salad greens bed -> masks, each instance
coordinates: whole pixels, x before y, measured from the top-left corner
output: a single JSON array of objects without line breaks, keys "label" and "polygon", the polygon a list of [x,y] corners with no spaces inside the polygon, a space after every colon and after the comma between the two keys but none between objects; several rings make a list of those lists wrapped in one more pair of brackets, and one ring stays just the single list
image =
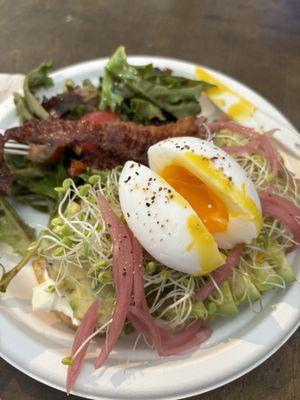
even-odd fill
[{"label": "salad greens bed", "polygon": [[146,123],[152,120],[165,121],[177,119],[189,115],[196,115],[201,111],[198,100],[201,90],[213,86],[207,82],[191,80],[185,78],[172,76],[169,71],[163,71],[150,64],[143,66],[132,66],[127,63],[124,48],[120,47],[111,58],[106,66],[101,89],[100,109],[104,110],[109,109],[120,114],[124,114],[131,120],[142,123]]},{"label": "salad greens bed", "polygon": [[[96,295],[101,298],[101,323],[104,330],[111,320],[115,298],[112,274],[112,243],[97,205],[97,195],[102,192],[118,216],[123,219],[118,197],[118,180],[122,167],[100,171],[90,170],[72,179],[68,178],[67,169],[71,155],[66,155],[64,160],[54,167],[34,163],[22,156],[7,156],[6,161],[13,178],[12,200],[31,206],[50,215],[49,224],[34,241],[34,231],[23,222],[10,202],[5,198],[0,198],[0,241],[8,244],[18,253],[24,257],[14,270],[5,274],[0,282],[0,290],[5,291],[10,281],[34,254],[44,259],[48,274],[55,282],[55,286],[47,288],[69,297],[75,318],[81,319]],[[69,119],[77,119],[86,112],[98,110],[112,110],[124,119],[146,124],[172,121],[187,115],[198,115],[200,108],[197,100],[202,89],[208,87],[208,83],[172,76],[169,70],[162,71],[150,65],[136,67],[128,64],[124,48],[120,47],[107,63],[103,77],[95,87],[88,79],[79,86],[68,80],[64,92],[59,95],[59,102],[38,99],[36,95],[37,89],[51,87],[54,82],[47,76],[52,63],[47,61],[27,76],[24,82],[24,95],[15,94],[15,104],[21,123],[33,117],[43,119],[53,115]],[[293,272],[285,256],[285,250],[294,243],[290,233],[276,220],[266,217],[261,233],[251,244],[247,245],[239,265],[224,283],[217,287],[205,302],[197,302],[194,298],[195,293],[210,277],[195,277],[170,269],[148,256],[144,255],[144,284],[150,312],[164,324],[173,328],[182,326],[189,320],[195,318],[211,319],[217,316],[237,315],[239,304],[249,303],[252,308],[263,292],[276,287],[283,288],[295,279]],[[258,155],[245,154],[235,157],[239,164],[243,167],[258,189],[264,190],[272,181],[275,193],[287,198],[299,206],[299,184],[287,170],[274,180],[270,163]],[[222,130],[215,136],[214,141],[217,146],[243,144],[247,139],[235,133]],[[124,333],[131,329],[125,324]]]},{"label": "salad greens bed", "polygon": [[[98,86],[94,86],[88,79],[84,80],[81,85],[76,85],[71,80],[67,80],[65,84],[66,91],[58,98],[63,101],[63,106],[59,104],[55,105],[55,111],[67,119],[77,119],[87,111],[100,110],[109,110],[115,112],[124,120],[129,120],[140,123],[152,123],[173,121],[185,116],[195,116],[201,111],[198,99],[203,89],[214,86],[206,82],[173,76],[170,70],[161,70],[150,64],[142,66],[133,66],[128,64],[124,47],[119,47],[107,63],[103,78],[100,78]],[[23,88],[24,97],[15,92],[14,97],[16,107],[21,123],[33,117],[46,120],[49,116],[47,108],[52,106],[45,101],[41,104],[35,96],[37,89],[53,87],[53,80],[47,75],[52,66],[52,61],[46,61],[36,69],[29,73],[25,79]]]}]

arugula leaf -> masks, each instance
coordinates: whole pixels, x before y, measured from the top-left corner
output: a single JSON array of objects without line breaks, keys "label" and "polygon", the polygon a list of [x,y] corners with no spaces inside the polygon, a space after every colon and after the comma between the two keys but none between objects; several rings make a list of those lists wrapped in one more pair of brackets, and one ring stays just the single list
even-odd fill
[{"label": "arugula leaf", "polygon": [[16,109],[17,114],[19,117],[20,124],[27,120],[31,119],[33,116],[29,110],[28,111],[27,106],[24,97],[22,96],[18,93],[15,93],[13,94],[14,98],[14,102]]},{"label": "arugula leaf", "polygon": [[101,95],[99,107],[100,110],[106,110],[108,107],[111,111],[115,112],[120,105],[121,105],[124,99],[120,92],[119,94],[117,88],[115,85],[113,78],[109,72],[105,69],[101,90]]},{"label": "arugula leaf", "polygon": [[67,178],[67,172],[65,166],[61,163],[51,168],[40,164],[33,163],[22,156],[6,156],[6,163],[10,170],[13,180],[12,193],[12,197],[16,200],[31,206],[40,211],[51,213],[55,210],[58,200],[58,195],[54,188],[61,185],[63,181]]},{"label": "arugula leaf", "polygon": [[131,117],[130,119],[134,121],[134,122],[141,123],[149,121],[147,120],[157,119],[164,122],[165,118],[160,108],[148,101],[140,98],[132,97],[130,101],[129,113]]},{"label": "arugula leaf", "polygon": [[6,199],[0,197],[0,242],[4,242],[8,244],[13,247],[14,251],[22,255],[25,255],[29,245],[35,237],[34,230],[24,223],[12,206]]},{"label": "arugula leaf", "polygon": [[[22,156],[7,156],[6,161],[11,171],[14,183],[13,188],[12,197],[16,200],[29,205],[41,211],[50,213],[50,220],[56,213],[59,200],[59,194],[54,190],[56,186],[61,186],[67,176],[66,169],[62,163],[55,167],[51,168],[33,163]],[[37,249],[37,244],[33,244],[34,235],[34,231],[24,223],[9,203],[4,199],[0,197],[0,242],[5,242],[13,246],[14,250],[24,256],[19,263],[12,269],[4,274],[0,279],[0,292],[5,292],[8,286],[12,280],[34,255]]]},{"label": "arugula leaf", "polygon": [[43,88],[48,88],[53,86],[53,81],[48,75],[49,70],[51,69],[53,64],[51,60],[44,62],[37,68],[32,71],[25,77],[23,85],[23,90],[24,94],[23,98],[19,93],[14,93],[14,100],[19,118],[21,123],[25,120],[27,120],[35,116],[41,119],[47,119],[49,116],[48,112],[47,112],[34,95],[38,89]]},{"label": "arugula leaf", "polygon": [[189,115],[197,115],[200,111],[200,106],[198,100],[202,90],[212,86],[210,83],[170,75],[168,71],[162,71],[150,64],[143,66],[133,66],[128,64],[124,47],[119,47],[106,65],[102,86],[100,108],[104,110],[108,108],[113,111],[124,112],[130,117],[141,122],[145,122],[157,119],[161,121],[165,120],[176,119]]},{"label": "arugula leaf", "polygon": [[41,88],[48,88],[53,86],[53,79],[48,76],[49,70],[53,67],[53,63],[52,60],[49,60],[44,62],[39,66],[28,74],[25,79],[27,82],[27,86],[29,90],[33,93],[34,93]]}]

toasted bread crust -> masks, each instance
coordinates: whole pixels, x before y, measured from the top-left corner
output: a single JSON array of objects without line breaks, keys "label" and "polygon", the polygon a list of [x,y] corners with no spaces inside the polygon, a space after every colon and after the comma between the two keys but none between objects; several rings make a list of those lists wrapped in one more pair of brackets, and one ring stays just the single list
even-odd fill
[{"label": "toasted bread crust", "polygon": [[[45,274],[44,274],[46,267],[46,262],[44,259],[40,258],[32,261],[32,264],[33,270],[35,274],[36,279],[39,284],[43,283],[45,280]],[[77,328],[72,322],[71,318],[62,313],[57,311],[53,311],[59,319],[63,322],[70,328],[75,331]]]}]

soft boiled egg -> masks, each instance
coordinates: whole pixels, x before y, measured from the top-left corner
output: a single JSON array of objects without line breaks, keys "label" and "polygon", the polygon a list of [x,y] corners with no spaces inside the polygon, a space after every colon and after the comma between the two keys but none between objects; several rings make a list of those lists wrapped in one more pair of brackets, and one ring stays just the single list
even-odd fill
[{"label": "soft boiled egg", "polygon": [[[123,168],[119,181],[119,194],[122,211],[129,227],[148,253],[163,264],[176,270],[195,275],[206,274],[224,263],[225,258],[219,250],[216,242],[212,235],[206,227],[197,213],[183,196],[165,180],[147,167],[129,160]],[[153,147],[150,153],[155,155],[160,156]],[[164,172],[166,167],[162,166],[160,170]],[[158,164],[154,163],[157,167],[159,163],[157,158]]]},{"label": "soft boiled egg", "polygon": [[[179,194],[187,201],[208,231],[214,238],[221,249],[229,249],[240,243],[248,243],[257,236],[262,226],[262,218],[260,202],[255,186],[237,162],[224,151],[216,146],[211,142],[192,137],[181,137],[164,140],[150,147],[148,151],[148,156],[150,168],[165,180]],[[175,213],[172,218],[177,218]]]}]

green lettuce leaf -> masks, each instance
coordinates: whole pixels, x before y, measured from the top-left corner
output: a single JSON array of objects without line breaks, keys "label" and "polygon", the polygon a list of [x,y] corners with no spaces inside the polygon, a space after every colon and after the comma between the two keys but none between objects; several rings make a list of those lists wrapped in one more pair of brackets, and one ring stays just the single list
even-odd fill
[{"label": "green lettuce leaf", "polygon": [[103,79],[101,89],[100,105],[99,106],[100,110],[104,110],[108,108],[112,111],[115,112],[122,103],[124,100],[124,98],[121,93],[119,93],[112,76],[107,70],[105,70]]},{"label": "green lettuce leaf", "polygon": [[29,205],[40,211],[49,213],[51,214],[56,208],[58,201],[58,194],[54,189],[55,187],[60,186],[67,177],[66,167],[61,162],[51,168],[45,165],[33,163],[22,156],[6,156],[6,163],[10,170],[13,180],[12,193],[12,197],[21,203]]},{"label": "green lettuce leaf", "polygon": [[133,97],[130,101],[130,106],[128,112],[130,115],[130,119],[134,121],[134,122],[141,123],[147,122],[148,120],[157,119],[164,122],[165,118],[160,108],[148,101],[141,98],[139,98]]},{"label": "green lettuce leaf", "polygon": [[40,119],[47,119],[49,116],[48,112],[46,111],[35,96],[36,91],[42,88],[48,88],[53,86],[53,81],[48,75],[49,70],[51,69],[53,64],[51,60],[44,62],[37,68],[33,70],[26,76],[24,80],[23,87],[24,96],[22,96],[18,93],[14,93],[14,100],[16,107],[17,113],[20,119],[20,123],[33,117],[34,116]]},{"label": "green lettuce leaf", "polygon": [[198,100],[202,90],[212,86],[208,83],[203,81],[198,81],[172,75],[167,71],[163,71],[150,64],[142,66],[133,66],[128,64],[124,47],[119,47],[106,65],[104,77],[102,83],[100,109],[109,109],[115,112],[125,112],[128,117],[138,122],[146,122],[155,119],[162,121],[176,119],[189,115],[196,116],[200,111],[200,106]]},{"label": "green lettuce leaf", "polygon": [[53,80],[48,75],[50,69],[52,68],[53,64],[52,60],[49,60],[44,62],[39,66],[35,69],[30,72],[25,78],[27,85],[28,89],[33,93],[42,88],[48,88],[53,86]]},{"label": "green lettuce leaf", "polygon": [[34,230],[24,223],[15,210],[11,204],[4,198],[0,198],[0,242],[4,242],[10,245],[15,251],[21,255],[25,255],[29,245],[35,237]]}]

